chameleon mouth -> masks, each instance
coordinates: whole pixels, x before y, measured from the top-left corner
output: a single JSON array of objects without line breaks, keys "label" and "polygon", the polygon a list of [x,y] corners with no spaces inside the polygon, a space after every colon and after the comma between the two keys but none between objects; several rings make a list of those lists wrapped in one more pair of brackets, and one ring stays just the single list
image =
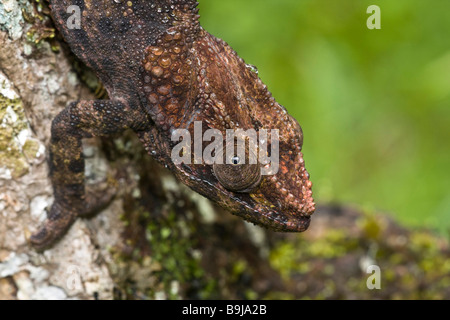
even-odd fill
[{"label": "chameleon mouth", "polygon": [[307,230],[310,224],[311,218],[310,216],[300,215],[296,215],[281,213],[274,211],[268,213],[270,221],[268,225],[264,225],[262,226],[267,227],[275,231],[286,232],[302,232]]},{"label": "chameleon mouth", "polygon": [[[311,195],[309,195],[304,198],[302,202],[305,203],[301,207],[288,209],[284,212],[270,212],[270,216],[276,221],[281,220],[282,224],[278,223],[280,230],[278,231],[289,232],[302,232],[307,230],[309,226],[311,220],[311,216],[315,210],[315,204],[313,199]],[[279,217],[283,217],[280,219]]]},{"label": "chameleon mouth", "polygon": [[241,210],[237,210],[233,213],[239,216],[249,222],[274,231],[283,232],[302,232],[307,230],[310,224],[311,216],[315,209],[315,205],[312,198],[306,198],[306,204],[301,208],[289,208],[277,210],[272,206],[261,204],[257,204],[253,203],[253,206],[249,206],[249,202],[248,199],[239,202],[241,206]]},{"label": "chameleon mouth", "polygon": [[276,192],[272,187],[267,187],[259,192],[248,195],[241,195],[240,203],[246,213],[237,214],[245,219],[253,223],[270,229],[275,231],[288,232],[302,232],[308,229],[311,220],[311,216],[315,210],[315,205],[311,189],[311,183],[305,182],[302,192],[296,196],[289,194],[286,196]]}]

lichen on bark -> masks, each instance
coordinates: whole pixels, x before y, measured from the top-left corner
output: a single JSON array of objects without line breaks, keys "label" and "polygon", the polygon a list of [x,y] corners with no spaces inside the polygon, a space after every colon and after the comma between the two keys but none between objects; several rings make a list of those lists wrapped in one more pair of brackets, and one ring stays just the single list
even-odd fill
[{"label": "lichen on bark", "polygon": [[33,134],[26,118],[21,100],[4,74],[0,73],[0,153],[0,176],[6,179],[14,179],[24,175],[28,172],[30,164],[36,159],[41,157],[44,153],[45,147],[37,140],[32,138]]}]

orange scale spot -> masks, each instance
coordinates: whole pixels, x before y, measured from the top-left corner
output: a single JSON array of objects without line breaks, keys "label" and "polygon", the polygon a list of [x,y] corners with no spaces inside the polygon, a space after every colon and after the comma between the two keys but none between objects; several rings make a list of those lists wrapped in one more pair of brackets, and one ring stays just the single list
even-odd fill
[{"label": "orange scale spot", "polygon": [[181,34],[180,32],[176,32],[173,37],[174,40],[180,40],[182,35]]},{"label": "orange scale spot", "polygon": [[170,113],[172,113],[178,110],[178,105],[174,103],[168,103],[165,107],[166,110]]},{"label": "orange scale spot", "polygon": [[170,34],[165,34],[164,36],[164,40],[167,42],[171,41],[173,38]]},{"label": "orange scale spot", "polygon": [[152,64],[149,62],[148,61],[145,65],[145,69],[148,71],[152,70]]},{"label": "orange scale spot", "polygon": [[153,67],[151,71],[153,76],[157,77],[161,77],[162,76],[164,71],[161,67],[157,66],[155,67]]},{"label": "orange scale spot", "polygon": [[183,77],[178,75],[177,75],[173,77],[173,82],[176,84],[181,84],[183,81]]},{"label": "orange scale spot", "polygon": [[154,93],[150,94],[148,97],[148,101],[153,104],[157,104],[159,100],[157,95]]},{"label": "orange scale spot", "polygon": [[162,95],[166,95],[170,93],[170,86],[168,85],[165,85],[158,87],[157,91]]},{"label": "orange scale spot", "polygon": [[159,56],[163,54],[164,50],[162,48],[158,47],[152,47],[151,49],[152,53],[156,56]]},{"label": "orange scale spot", "polygon": [[165,57],[161,57],[159,61],[159,65],[164,68],[166,68],[170,66],[172,61],[171,61],[170,57],[164,56]]},{"label": "orange scale spot", "polygon": [[147,56],[147,60],[150,61],[156,61],[158,58],[159,57],[151,53]]},{"label": "orange scale spot", "polygon": [[175,61],[171,66],[170,69],[172,72],[177,72],[180,66],[180,64],[179,63]]}]

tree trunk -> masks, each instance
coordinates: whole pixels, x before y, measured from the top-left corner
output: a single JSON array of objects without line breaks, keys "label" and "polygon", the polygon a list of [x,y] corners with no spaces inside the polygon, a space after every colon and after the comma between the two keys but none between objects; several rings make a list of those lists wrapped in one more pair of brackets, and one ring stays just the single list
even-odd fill
[{"label": "tree trunk", "polygon": [[[4,298],[35,299],[62,299],[70,297],[84,298],[92,297],[95,291],[104,298],[111,298],[113,283],[107,263],[109,257],[103,256],[103,252],[97,244],[95,238],[113,241],[120,233],[120,229],[116,230],[119,215],[115,215],[120,209],[120,198],[102,215],[95,219],[77,222],[64,239],[53,248],[42,254],[36,253],[29,245],[27,241],[31,233],[35,232],[46,216],[46,209],[52,204],[52,190],[48,175],[46,159],[46,147],[49,141],[51,121],[65,106],[68,102],[82,96],[87,97],[91,94],[80,82],[77,75],[74,71],[65,51],[54,53],[46,41],[36,44],[27,39],[26,33],[33,25],[25,21],[21,10],[34,11],[26,1],[0,1],[1,28],[0,39],[0,113],[1,119],[0,134],[1,138],[0,153],[0,266],[1,287],[0,296]],[[104,223],[109,227],[103,228],[104,234],[94,233],[95,225]],[[91,150],[97,150],[99,144],[91,143]],[[101,156],[92,156],[94,161],[102,161]],[[36,25],[38,29],[45,25]]]}]

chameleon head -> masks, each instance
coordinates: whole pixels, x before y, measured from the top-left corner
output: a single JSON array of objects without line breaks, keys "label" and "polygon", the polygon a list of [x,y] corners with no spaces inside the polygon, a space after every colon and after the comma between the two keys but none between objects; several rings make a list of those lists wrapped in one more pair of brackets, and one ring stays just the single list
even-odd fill
[{"label": "chameleon head", "polygon": [[[227,43],[211,35],[197,24],[185,23],[191,18],[197,21],[197,16],[181,17],[154,44],[145,49],[145,57],[141,65],[142,73],[142,101],[156,128],[159,138],[146,139],[159,157],[179,179],[194,190],[248,221],[279,231],[303,231],[307,229],[314,207],[309,176],[305,168],[302,152],[303,136],[300,126],[273,97],[259,78],[256,68],[245,63]],[[243,161],[252,155],[250,148],[244,155],[236,156],[225,151],[227,130],[236,131],[240,129],[246,132],[253,130],[258,139],[257,152],[257,163]],[[229,161],[221,164],[216,161],[206,162],[204,154],[209,154]],[[182,142],[172,134],[181,130],[190,134],[183,137]],[[205,139],[210,128],[221,133]],[[217,148],[211,148],[207,141],[221,142]],[[261,154],[270,158],[269,164],[261,160]],[[182,155],[183,161],[174,160],[174,155]],[[163,140],[164,144],[159,147],[153,142]],[[188,157],[183,150],[190,150]],[[278,148],[273,148],[276,140]],[[269,133],[265,138],[263,132]]]},{"label": "chameleon head", "polygon": [[[260,79],[255,68],[247,64],[224,42],[204,32],[189,51],[195,59],[195,83],[190,87],[196,100],[191,103],[192,107],[189,117],[184,117],[180,125],[195,135],[195,123],[202,123],[201,136],[209,129],[215,129],[222,132],[222,141],[220,137],[203,139],[201,150],[202,155],[209,154],[218,155],[222,161],[211,163],[176,165],[177,176],[193,189],[211,199],[235,214],[255,224],[267,227],[273,230],[299,232],[307,229],[315,207],[311,189],[312,185],[302,155],[303,133],[297,121],[289,115],[284,107],[277,103]],[[237,138],[243,131],[245,138],[240,141],[250,141],[245,144],[244,155],[231,152],[227,153],[231,140],[226,139],[228,132],[233,130]],[[204,142],[221,140],[217,148],[211,148],[211,144]],[[249,139],[249,132],[255,132],[257,141]],[[249,161],[256,154],[257,163]],[[231,149],[235,150],[235,138]]]}]

